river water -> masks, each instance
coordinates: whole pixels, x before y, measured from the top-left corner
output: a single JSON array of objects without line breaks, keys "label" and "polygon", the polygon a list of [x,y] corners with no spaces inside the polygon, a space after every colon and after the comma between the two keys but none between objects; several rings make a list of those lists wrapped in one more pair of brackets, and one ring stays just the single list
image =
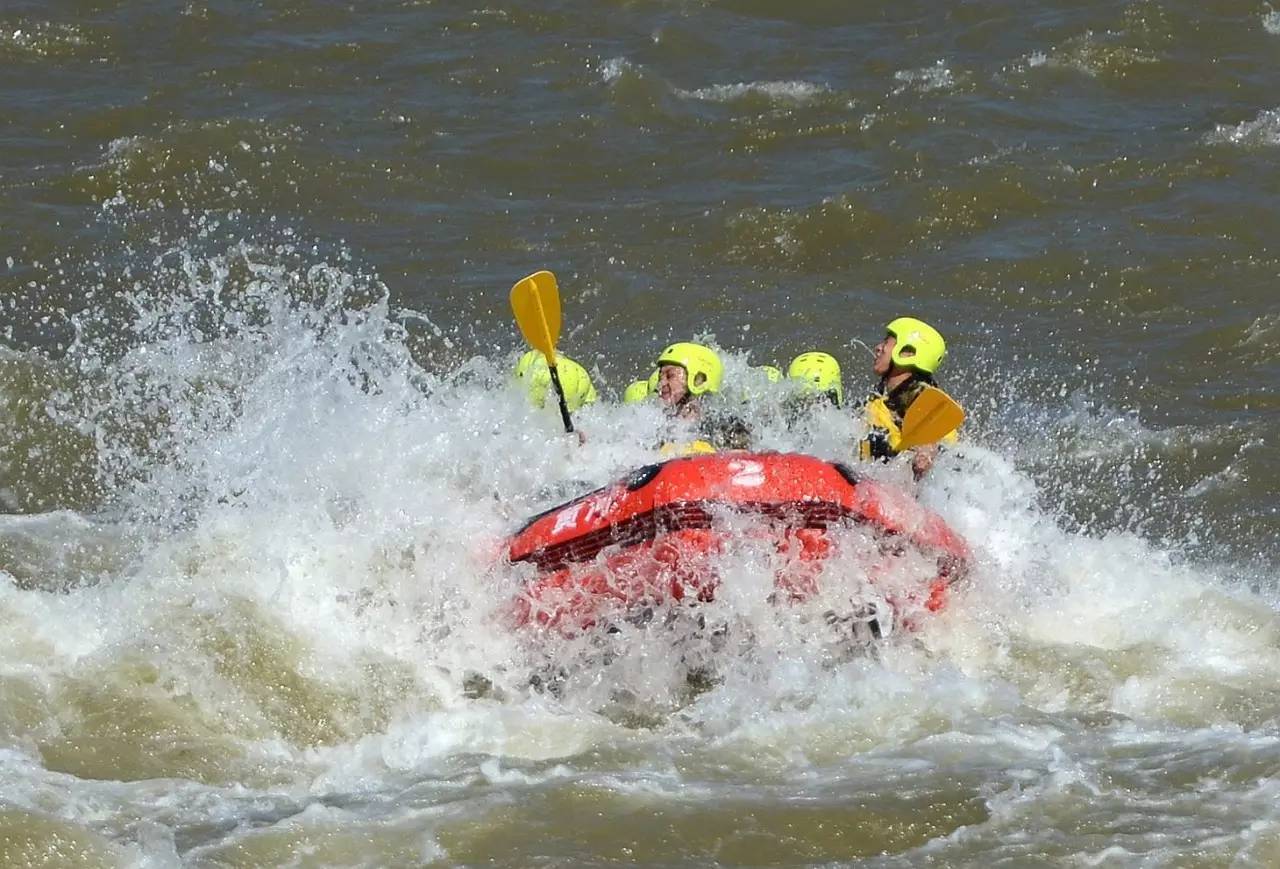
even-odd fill
[{"label": "river water", "polygon": [[[1280,291],[1280,12],[1261,2],[989,0],[951,4],[852,0],[546,0],[490,5],[450,0],[138,0],[9,0],[0,11],[0,864],[7,866],[1280,866]],[[972,544],[976,566],[944,614],[864,655],[842,655],[815,639],[811,618],[768,605],[769,560],[748,547],[725,553],[716,616],[731,641],[703,649],[693,684],[688,638],[637,628],[607,661],[575,639],[533,644],[500,626],[518,574],[497,558],[502,538],[531,513],[652,459],[658,412],[616,401],[666,342],[699,336],[725,350],[730,384],[751,385],[760,445],[846,458],[858,422],[834,410],[791,432],[767,422],[776,392],[750,369],[819,348],[837,355],[852,396],[870,388],[868,345],[902,312],[936,323],[952,348],[941,381],[970,411],[964,439],[917,491]],[[522,344],[506,304],[512,282],[541,267],[557,272],[564,301],[563,350],[589,367],[604,400],[578,414],[586,447],[563,437],[555,411],[530,409],[506,379]],[[530,685],[529,672],[548,658],[569,676],[557,692]],[[909,487],[900,466],[873,471]]]}]

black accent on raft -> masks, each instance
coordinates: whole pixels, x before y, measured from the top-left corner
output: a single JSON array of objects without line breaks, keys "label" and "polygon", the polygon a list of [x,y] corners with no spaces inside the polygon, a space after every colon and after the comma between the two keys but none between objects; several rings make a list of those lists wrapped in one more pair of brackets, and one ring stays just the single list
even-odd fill
[{"label": "black accent on raft", "polygon": [[627,491],[634,492],[649,484],[656,477],[663,466],[662,464],[651,464],[632,471],[624,481]]},{"label": "black accent on raft", "polygon": [[831,465],[843,478],[851,486],[856,488],[862,481],[862,478],[851,468],[847,465],[841,462],[832,462]]},{"label": "black accent on raft", "polygon": [[624,548],[655,539],[659,533],[712,528],[713,511],[723,510],[781,520],[797,528],[824,529],[836,523],[865,521],[865,517],[854,513],[839,503],[814,501],[749,503],[706,500],[702,501],[674,502],[562,543],[554,544],[516,558],[514,562],[533,562],[541,571],[550,572],[594,559],[605,547],[617,545]]}]

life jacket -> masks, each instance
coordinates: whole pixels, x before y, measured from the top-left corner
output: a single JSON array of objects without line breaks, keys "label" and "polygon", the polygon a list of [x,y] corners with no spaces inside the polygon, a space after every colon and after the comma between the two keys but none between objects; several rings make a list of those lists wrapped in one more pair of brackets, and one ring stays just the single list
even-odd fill
[{"label": "life jacket", "polygon": [[667,442],[662,444],[659,450],[659,455],[663,458],[670,458],[701,454],[711,454],[717,452],[716,447],[704,440],[695,440],[691,442]]},{"label": "life jacket", "polygon": [[[907,409],[923,389],[932,384],[923,378],[913,377],[889,393],[884,392],[882,386],[869,396],[864,408],[864,418],[870,430],[870,434],[859,443],[859,459],[866,461],[890,458],[898,453],[902,436],[901,425]],[[940,442],[950,444],[957,442],[957,434],[952,430]]]},{"label": "life jacket", "polygon": [[750,429],[743,420],[724,406],[712,403],[701,405],[695,428],[697,438],[690,441],[677,440],[664,442],[660,448],[660,454],[663,458],[714,453],[720,450],[747,449],[750,445]]}]

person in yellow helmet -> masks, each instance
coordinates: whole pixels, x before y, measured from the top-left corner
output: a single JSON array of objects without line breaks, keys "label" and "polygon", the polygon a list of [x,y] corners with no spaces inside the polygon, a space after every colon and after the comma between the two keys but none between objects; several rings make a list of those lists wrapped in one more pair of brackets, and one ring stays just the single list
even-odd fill
[{"label": "person in yellow helmet", "polygon": [[790,390],[781,403],[782,419],[790,430],[813,423],[815,413],[825,406],[842,407],[844,394],[839,363],[828,353],[817,351],[809,351],[794,358],[788,366],[785,380]]},{"label": "person in yellow helmet", "polygon": [[803,396],[818,396],[825,397],[837,408],[842,407],[844,395],[840,365],[837,360],[828,353],[817,351],[810,351],[798,355],[790,364],[787,371],[788,379],[798,384],[798,391]]},{"label": "person in yellow helmet", "polygon": [[656,396],[672,418],[696,422],[702,439],[680,451],[706,451],[711,448],[741,449],[746,447],[750,435],[742,421],[726,413],[723,408],[705,404],[704,399],[719,393],[723,379],[723,364],[718,354],[707,346],[690,342],[677,342],[666,347],[657,358],[657,379]]},{"label": "person in yellow helmet", "polygon": [[625,390],[623,396],[623,404],[633,404],[657,397],[659,372],[656,368],[647,379],[634,381]]},{"label": "person in yellow helmet", "polygon": [[623,394],[623,400],[624,404],[633,404],[643,402],[652,395],[648,379],[633,381],[625,390]]},{"label": "person in yellow helmet", "polygon": [[688,342],[677,342],[666,347],[657,358],[657,386],[656,393],[660,402],[672,413],[683,418],[695,418],[700,405],[693,400],[705,394],[719,392],[723,377],[723,365],[717,353],[704,345]]},{"label": "person in yellow helmet", "polygon": [[[523,386],[532,404],[537,407],[543,407],[547,400],[548,392],[552,390],[550,371],[545,357],[539,350],[530,350],[519,359],[513,372],[515,377]],[[585,368],[575,361],[557,352],[556,366],[570,413],[598,400],[598,395]]]},{"label": "person in yellow helmet", "polygon": [[741,382],[736,383],[731,396],[728,391],[721,396],[727,399],[732,398],[737,400],[745,407],[759,402],[774,394],[771,385],[781,383],[784,378],[783,372],[775,366],[768,364],[749,367],[744,373]]},{"label": "person in yellow helmet", "polygon": [[[860,445],[860,455],[864,460],[889,458],[898,454],[897,443],[901,436],[902,421],[912,402],[929,386],[934,384],[934,375],[946,356],[946,342],[934,327],[914,317],[899,317],[887,324],[884,338],[875,346],[872,370],[880,379],[876,389],[869,398],[863,411],[871,431]],[[912,450],[912,470],[917,479],[927,473],[936,458],[938,448],[935,443]],[[956,434],[952,431],[943,441],[954,442]]]}]

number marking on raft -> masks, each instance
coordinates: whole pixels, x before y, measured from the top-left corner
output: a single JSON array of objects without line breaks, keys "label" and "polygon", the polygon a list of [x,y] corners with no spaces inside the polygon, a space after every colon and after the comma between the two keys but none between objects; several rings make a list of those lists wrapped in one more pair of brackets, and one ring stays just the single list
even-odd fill
[{"label": "number marking on raft", "polygon": [[588,505],[585,503],[579,503],[561,511],[557,514],[555,523],[552,530],[552,534],[557,534],[575,527],[579,524],[583,510]]},{"label": "number marking on raft", "polygon": [[764,485],[765,479],[764,467],[760,462],[745,460],[735,460],[728,463],[728,469],[734,473],[730,481],[732,485],[741,487],[756,488]]},{"label": "number marking on raft", "polygon": [[564,509],[556,514],[556,520],[551,532],[553,535],[576,528],[584,522],[591,523],[604,518],[614,509],[615,497],[611,494],[589,498]]}]

